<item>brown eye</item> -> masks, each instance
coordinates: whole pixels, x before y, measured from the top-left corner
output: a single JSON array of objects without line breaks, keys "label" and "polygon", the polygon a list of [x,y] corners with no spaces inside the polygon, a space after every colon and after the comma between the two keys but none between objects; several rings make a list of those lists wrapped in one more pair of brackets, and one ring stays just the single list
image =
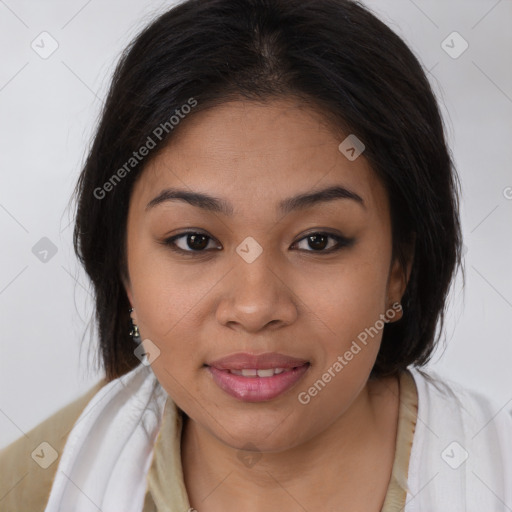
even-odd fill
[{"label": "brown eye", "polygon": [[212,238],[203,233],[191,232],[179,234],[167,239],[163,243],[166,245],[179,252],[186,252],[190,253],[199,252],[206,252],[205,250],[208,246],[209,242],[213,240]]},{"label": "brown eye", "polygon": [[[304,243],[304,241],[311,250],[304,247],[298,249],[308,252],[320,252],[329,253],[351,245],[354,241],[354,239],[350,239],[330,233],[316,232],[318,233],[312,233],[301,239],[296,244]],[[333,239],[335,243],[329,246],[329,239]]]},{"label": "brown eye", "polygon": [[206,235],[198,234],[189,234],[188,236],[187,234],[186,242],[188,246],[189,247],[194,250],[200,250],[205,249],[208,244],[208,238]]},{"label": "brown eye", "polygon": [[[329,253],[337,251],[350,246],[354,243],[354,239],[345,238],[345,237],[331,233],[320,232],[316,232],[308,235],[297,242],[292,247],[302,244],[308,244],[304,247],[297,247],[302,251],[306,252]],[[177,252],[191,254],[204,252],[205,253],[209,252],[209,243],[215,239],[203,233],[195,232],[185,232],[166,239],[162,243]]]},{"label": "brown eye", "polygon": [[315,235],[310,235],[306,238],[310,247],[313,249],[317,250],[321,250],[326,248],[330,237],[326,235],[320,234],[313,234]]}]

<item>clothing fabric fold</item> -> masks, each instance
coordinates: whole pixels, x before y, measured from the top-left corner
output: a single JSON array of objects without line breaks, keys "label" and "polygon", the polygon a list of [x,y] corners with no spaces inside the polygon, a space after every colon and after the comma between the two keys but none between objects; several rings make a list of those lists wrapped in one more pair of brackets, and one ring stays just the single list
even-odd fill
[{"label": "clothing fabric fold", "polygon": [[151,461],[154,443],[158,433],[165,404],[168,395],[160,385],[150,367],[142,365],[127,374],[105,385],[85,407],[70,433],[57,470],[45,512],[98,512],[141,512],[146,491],[146,477]]},{"label": "clothing fabric fold", "polygon": [[512,417],[509,403],[500,404],[477,392],[468,389],[457,383],[441,379],[434,373],[413,369],[412,374],[416,382],[419,400],[417,427],[410,458],[408,482],[409,488],[404,512],[420,512],[444,509],[471,512],[510,512],[512,508]]}]

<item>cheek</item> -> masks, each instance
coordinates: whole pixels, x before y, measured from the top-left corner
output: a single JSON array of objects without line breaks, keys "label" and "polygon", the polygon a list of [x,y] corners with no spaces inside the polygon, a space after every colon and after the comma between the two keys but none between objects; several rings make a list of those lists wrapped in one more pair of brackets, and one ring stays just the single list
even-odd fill
[{"label": "cheek", "polygon": [[172,331],[180,328],[180,324],[188,322],[188,315],[193,314],[201,300],[211,287],[211,282],[214,277],[211,273],[204,271],[204,266],[185,261],[178,262],[171,249],[158,243],[150,233],[141,229],[132,236],[133,243],[129,244],[129,262],[130,276],[133,293],[136,300],[136,309],[140,327],[148,337],[152,335],[157,340],[164,341],[168,336],[172,336]]},{"label": "cheek", "polygon": [[207,279],[202,282],[195,282],[191,287],[189,271],[185,272],[183,267],[172,262],[165,247],[160,246],[146,234],[141,233],[140,236],[134,235],[128,251],[130,278],[139,328],[142,339],[150,339],[160,349],[160,355],[153,364],[154,369],[165,363],[166,366],[185,360],[194,348],[185,337],[191,334],[191,327],[197,307],[208,288]]},{"label": "cheek", "polygon": [[362,249],[353,253],[340,264],[333,266],[326,271],[308,272],[307,279],[301,279],[301,283],[294,290],[298,297],[302,297],[311,313],[311,320],[317,322],[319,329],[326,333],[329,349],[339,348],[356,337],[362,330],[373,325],[386,308],[386,285],[388,276],[387,259],[372,258]]},{"label": "cheek", "polygon": [[[317,317],[319,327],[318,346],[314,351],[317,364],[312,367],[310,376],[297,391],[297,400],[312,417],[325,419],[325,410],[333,411],[333,417],[349,407],[366,383],[379,351],[383,325],[381,315],[385,312],[386,284],[385,264],[365,263],[360,260],[358,264],[340,270],[336,278],[331,279],[321,294],[318,289],[311,290],[311,297],[316,297],[313,318]],[[322,428],[320,423],[310,428]]]}]

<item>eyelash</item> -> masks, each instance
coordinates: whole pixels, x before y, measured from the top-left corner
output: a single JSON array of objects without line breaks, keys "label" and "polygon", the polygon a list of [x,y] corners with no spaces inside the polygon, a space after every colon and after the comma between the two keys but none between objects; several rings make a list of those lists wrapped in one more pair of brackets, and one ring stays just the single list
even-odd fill
[{"label": "eyelash", "polygon": [[[293,244],[294,245],[312,236],[317,235],[326,236],[333,239],[338,243],[336,245],[327,250],[306,250],[302,249],[301,251],[317,254],[330,254],[341,250],[341,249],[350,247],[354,243],[355,239],[351,238],[347,238],[336,234],[322,231],[317,232],[311,232],[306,235]],[[188,231],[177,234],[160,242],[174,251],[184,255],[201,255],[199,254],[208,252],[208,249],[198,250],[185,250],[176,246],[175,241],[189,235],[202,235],[209,239],[209,241],[214,240],[213,238],[201,232],[195,231]]]}]

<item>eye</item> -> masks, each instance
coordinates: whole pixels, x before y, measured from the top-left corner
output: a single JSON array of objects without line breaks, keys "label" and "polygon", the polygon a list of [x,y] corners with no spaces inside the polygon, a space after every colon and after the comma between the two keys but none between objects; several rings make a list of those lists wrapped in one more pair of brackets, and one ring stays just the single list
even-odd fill
[{"label": "eye", "polygon": [[[295,245],[302,243],[313,249],[311,250],[302,248],[299,250],[304,250],[307,252],[316,252],[329,253],[337,251],[354,243],[354,239],[350,239],[342,236],[326,232],[315,232],[307,235],[294,244]],[[335,241],[334,245],[329,245],[329,239],[334,240]]]},{"label": "eye", "polygon": [[205,250],[213,239],[204,233],[196,232],[186,232],[174,236],[164,240],[163,244],[168,246],[173,250],[184,253],[191,253],[206,252]]},{"label": "eye", "polygon": [[[292,248],[301,244],[306,244],[311,250],[303,247],[298,249],[307,252],[331,253],[350,246],[354,243],[354,239],[350,239],[336,234],[325,232],[315,232],[309,234],[293,244]],[[169,247],[176,252],[193,254],[196,253],[207,252],[207,249],[212,249],[209,245],[214,239],[206,234],[199,232],[186,232],[172,236],[160,242]]]}]

